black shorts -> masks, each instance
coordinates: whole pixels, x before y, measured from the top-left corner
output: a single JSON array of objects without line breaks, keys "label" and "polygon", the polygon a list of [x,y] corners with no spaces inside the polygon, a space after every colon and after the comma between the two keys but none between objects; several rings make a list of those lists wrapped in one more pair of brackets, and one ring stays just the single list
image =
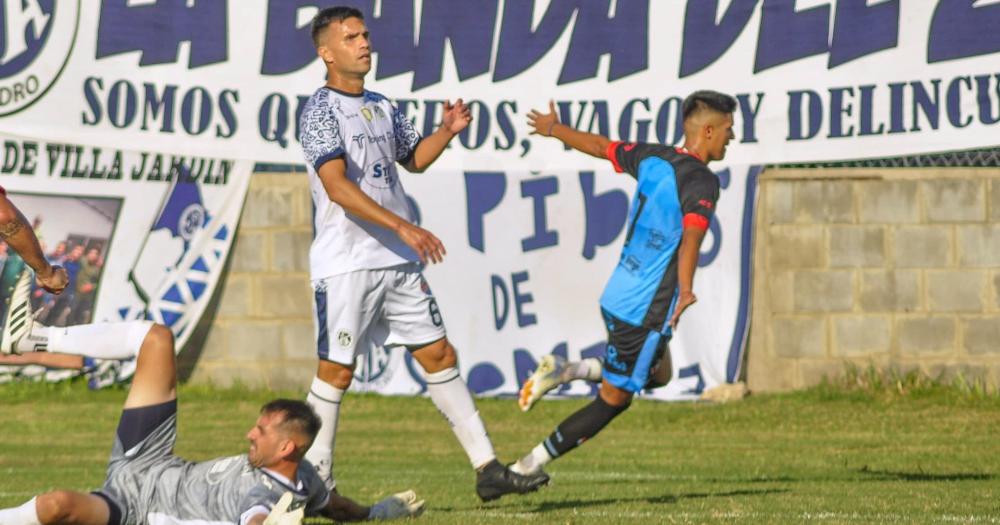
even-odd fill
[{"label": "black shorts", "polygon": [[618,319],[602,309],[608,335],[608,343],[605,356],[603,376],[612,385],[629,392],[636,393],[643,389],[647,383],[651,373],[666,351],[670,335],[643,327],[632,325]]}]

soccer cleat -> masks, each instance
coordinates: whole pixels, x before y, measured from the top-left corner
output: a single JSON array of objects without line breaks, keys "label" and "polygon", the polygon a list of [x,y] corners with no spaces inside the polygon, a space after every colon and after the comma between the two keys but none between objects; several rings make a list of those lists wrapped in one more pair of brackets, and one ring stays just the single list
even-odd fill
[{"label": "soccer cleat", "polygon": [[538,367],[524,383],[519,394],[518,403],[522,411],[527,411],[549,391],[564,383],[562,375],[567,365],[566,359],[557,355],[550,354],[544,356]]},{"label": "soccer cleat", "polygon": [[324,458],[317,463],[314,467],[322,480],[328,492],[336,489],[336,482],[332,468],[332,460],[328,458]]},{"label": "soccer cleat", "polygon": [[526,475],[517,474],[494,459],[483,468],[477,472],[476,490],[477,494],[483,502],[491,501],[511,493],[523,494],[535,491],[549,482],[549,477],[545,472],[540,470],[536,474]]},{"label": "soccer cleat", "polygon": [[34,320],[31,314],[30,299],[32,272],[26,269],[21,272],[10,296],[2,334],[0,338],[0,354],[19,354],[18,341],[31,332]]}]

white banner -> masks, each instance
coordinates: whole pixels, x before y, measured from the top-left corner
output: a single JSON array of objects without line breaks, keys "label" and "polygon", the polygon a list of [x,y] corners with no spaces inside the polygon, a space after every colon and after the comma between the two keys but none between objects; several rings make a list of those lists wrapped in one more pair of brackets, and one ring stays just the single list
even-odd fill
[{"label": "white banner", "polygon": [[[463,373],[474,392],[487,395],[514,394],[544,354],[555,353],[571,359],[604,355],[606,335],[599,305],[600,294],[618,260],[624,234],[626,217],[635,182],[630,176],[614,173],[609,162],[594,170],[524,173],[493,170],[474,173],[451,173],[404,178],[407,189],[416,199],[423,226],[441,235],[448,251],[446,262],[426,269],[427,279],[438,301],[450,339],[459,351]],[[671,343],[674,376],[668,387],[653,392],[655,398],[690,399],[717,385],[738,380],[749,319],[753,217],[758,168],[734,167],[720,170],[721,197],[703,244],[694,286],[700,301],[687,310]],[[421,392],[426,388],[418,367],[403,349],[377,349],[361,360],[353,388],[399,394]],[[558,392],[565,395],[587,394],[594,385],[577,383]]]},{"label": "white banner", "polygon": [[[183,347],[205,309],[219,280],[234,237],[252,169],[250,161],[203,159],[57,143],[0,135],[0,184],[33,225],[47,259],[68,269],[71,283],[63,294],[55,296],[36,291],[31,305],[36,321],[49,326],[65,326],[100,321],[150,319],[168,326],[174,334],[178,349]],[[0,284],[0,304],[5,301],[24,262],[11,253],[4,253]],[[0,376],[41,374],[42,368],[1,367]],[[130,376],[132,364],[113,363],[113,372],[99,381]],[[51,377],[65,377],[62,372],[52,372]]]},{"label": "white banner", "polygon": [[[562,122],[618,140],[679,144],[681,100],[692,91],[708,88],[733,94],[740,103],[726,165],[712,165],[726,182],[695,284],[701,301],[686,316],[672,346],[677,377],[668,395],[681,398],[737,376],[747,326],[752,218],[756,165],[878,157],[995,146],[1000,115],[1000,2],[993,0],[724,0],[655,1],[647,0],[431,0],[425,1],[343,0],[362,10],[373,36],[374,62],[366,87],[387,94],[425,135],[435,128],[445,99],[465,98],[476,119],[426,175],[402,179],[422,210],[423,222],[449,246],[449,262],[427,272],[473,388],[481,393],[510,393],[542,354],[555,351],[573,357],[600,353],[604,337],[596,300],[617,259],[631,181],[613,174],[607,164],[567,150],[554,140],[529,136],[525,114],[554,100]],[[325,72],[309,37],[309,20],[326,1],[4,0],[0,6],[0,131],[17,144],[4,150],[2,184],[14,190],[51,194],[117,196],[142,191],[143,210],[109,242],[128,242],[131,255],[110,256],[95,314],[130,316],[142,305],[138,288],[154,301],[181,284],[166,302],[193,298],[185,278],[145,266],[140,246],[155,223],[154,211],[173,186],[161,175],[174,161],[214,173],[224,158],[231,173],[226,185],[198,179],[208,215],[235,218],[246,188],[249,161],[301,163],[297,118],[307,97],[323,84]],[[421,390],[402,355],[373,354],[358,387],[399,393]],[[188,327],[194,318],[163,307],[158,316]],[[21,174],[27,164],[36,164],[33,175]],[[108,180],[118,163],[122,178]],[[171,259],[178,269],[193,261]],[[159,284],[137,287],[144,278]]]},{"label": "white banner", "polygon": [[[993,0],[947,0],[908,2],[889,0],[568,1],[444,0],[408,3],[371,0],[343,0],[362,9],[372,32],[375,58],[367,87],[388,94],[425,132],[434,129],[444,98],[472,100],[476,122],[436,167],[459,169],[499,165],[533,170],[580,163],[554,143],[528,138],[524,115],[554,98],[564,122],[617,139],[675,144],[680,140],[680,99],[696,89],[710,88],[734,94],[740,103],[729,162],[743,164],[809,162],[909,154],[994,146],[1000,117],[1000,3]],[[306,98],[323,82],[325,71],[309,38],[309,20],[323,2],[301,0],[273,1],[20,0],[3,2],[3,51],[0,55],[0,125],[5,132],[59,142],[273,162],[302,162],[296,138],[297,117]]]}]

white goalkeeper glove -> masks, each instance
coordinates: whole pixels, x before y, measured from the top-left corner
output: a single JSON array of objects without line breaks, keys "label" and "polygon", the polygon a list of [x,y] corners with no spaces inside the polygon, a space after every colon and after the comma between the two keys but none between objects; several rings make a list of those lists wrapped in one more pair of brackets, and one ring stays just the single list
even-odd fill
[{"label": "white goalkeeper glove", "polygon": [[301,506],[295,510],[289,511],[288,508],[293,501],[293,496],[291,492],[285,492],[281,497],[265,519],[262,525],[301,525],[304,515],[305,506]]},{"label": "white goalkeeper glove", "polygon": [[413,490],[407,490],[407,491],[395,494],[384,499],[371,506],[368,518],[370,520],[386,520],[420,516],[424,509],[424,500],[417,500],[417,496]]}]

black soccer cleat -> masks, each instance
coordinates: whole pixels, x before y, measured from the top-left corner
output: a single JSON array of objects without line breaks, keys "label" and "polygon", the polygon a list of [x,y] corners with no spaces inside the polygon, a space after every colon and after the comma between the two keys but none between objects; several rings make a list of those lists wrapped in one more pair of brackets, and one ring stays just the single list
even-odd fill
[{"label": "black soccer cleat", "polygon": [[494,459],[477,472],[476,489],[477,494],[483,502],[492,501],[510,493],[523,494],[535,491],[549,482],[549,476],[543,471],[534,474],[522,475],[514,472]]}]

